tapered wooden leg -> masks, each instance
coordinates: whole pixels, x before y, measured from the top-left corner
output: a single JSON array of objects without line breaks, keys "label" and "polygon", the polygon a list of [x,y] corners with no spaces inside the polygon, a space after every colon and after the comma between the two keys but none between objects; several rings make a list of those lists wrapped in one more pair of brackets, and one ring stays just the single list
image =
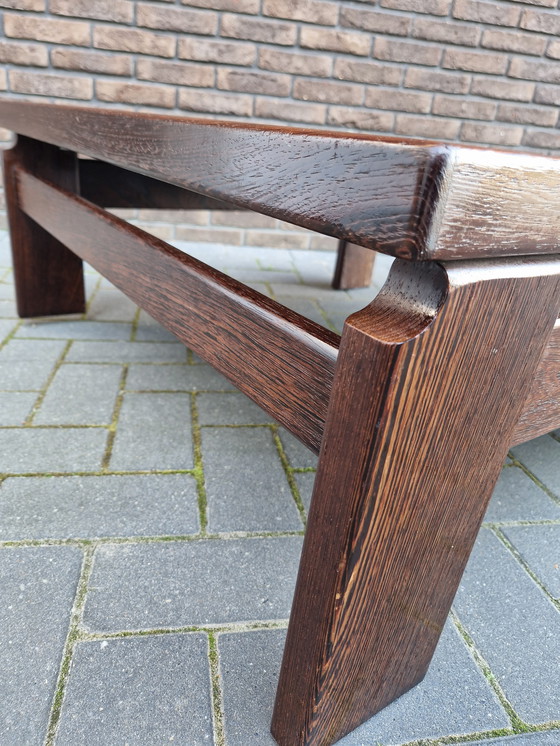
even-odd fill
[{"label": "tapered wooden leg", "polygon": [[425,675],[473,544],[535,370],[554,325],[560,303],[560,258],[548,260],[431,264],[396,262],[384,289],[371,305],[347,319],[343,333],[276,701],[272,731],[280,746],[330,745],[421,680]]},{"label": "tapered wooden leg", "polygon": [[365,287],[370,285],[376,252],[358,245],[340,239],[338,246],[336,266],[332,284],[333,288],[338,289],[348,289],[360,287]]},{"label": "tapered wooden leg", "polygon": [[[15,167],[21,165],[40,177],[74,192],[78,192],[78,176],[76,155],[51,145],[20,136],[15,146],[4,153],[4,166],[5,188],[11,240],[18,315],[25,317],[84,312],[85,300],[82,262],[79,258],[27,216],[20,208]],[[62,213],[59,220],[65,220]]]}]

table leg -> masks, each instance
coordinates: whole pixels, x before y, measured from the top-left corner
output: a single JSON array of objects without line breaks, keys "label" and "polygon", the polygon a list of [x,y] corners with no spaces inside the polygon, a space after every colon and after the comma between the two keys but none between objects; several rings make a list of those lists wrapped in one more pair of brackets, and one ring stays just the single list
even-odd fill
[{"label": "table leg", "polygon": [[[15,167],[21,165],[37,175],[71,191],[78,192],[77,159],[75,154],[41,142],[19,136],[16,145],[4,153],[4,178],[12,248],[14,275],[18,312],[21,317],[27,317],[84,312],[85,306],[82,261],[73,253],[28,217],[20,208]],[[60,220],[64,220],[64,215],[60,215]]]},{"label": "table leg", "polygon": [[375,260],[376,252],[358,245],[348,242],[344,240],[340,240],[338,245],[336,265],[332,285],[336,289],[348,289],[362,287],[366,287],[370,285]]},{"label": "table leg", "polygon": [[560,259],[546,259],[444,264],[396,262],[384,289],[371,305],[348,318],[343,333],[279,684],[272,731],[280,746],[328,746],[419,682],[425,675],[504,459],[535,370],[554,325],[560,303]]}]

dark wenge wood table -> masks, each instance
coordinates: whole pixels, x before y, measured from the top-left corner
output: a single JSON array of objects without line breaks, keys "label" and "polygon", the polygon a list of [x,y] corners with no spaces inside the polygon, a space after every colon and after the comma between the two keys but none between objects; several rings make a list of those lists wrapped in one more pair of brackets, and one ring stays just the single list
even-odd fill
[{"label": "dark wenge wood table", "polygon": [[[5,174],[19,314],[24,317],[84,311],[83,258],[239,387],[320,457],[271,730],[281,746],[328,746],[421,680],[426,672],[508,448],[560,425],[560,159],[415,141],[4,100],[0,102],[0,125],[18,133],[17,145],[5,153]],[[367,272],[367,255],[359,246],[397,256],[384,289],[368,306],[348,318],[340,337],[104,211],[117,206],[249,208],[338,238],[354,248],[340,253],[339,275]],[[77,159],[77,152],[98,160]]]}]

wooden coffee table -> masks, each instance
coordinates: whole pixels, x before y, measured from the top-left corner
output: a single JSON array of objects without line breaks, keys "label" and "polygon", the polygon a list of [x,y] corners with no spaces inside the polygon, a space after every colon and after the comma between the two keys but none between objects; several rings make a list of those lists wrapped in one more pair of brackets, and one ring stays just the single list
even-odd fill
[{"label": "wooden coffee table", "polygon": [[[426,672],[508,448],[560,425],[560,159],[418,141],[6,100],[0,101],[0,125],[18,133],[17,144],[5,154],[5,174],[19,314],[26,317],[84,311],[83,258],[231,380],[320,457],[271,730],[281,746],[325,746],[334,742],[422,679]],[[101,209],[127,206],[240,208],[255,210],[397,258],[382,292],[367,306],[347,319],[340,337]],[[341,269],[351,270],[356,261],[351,251],[341,257]]]}]

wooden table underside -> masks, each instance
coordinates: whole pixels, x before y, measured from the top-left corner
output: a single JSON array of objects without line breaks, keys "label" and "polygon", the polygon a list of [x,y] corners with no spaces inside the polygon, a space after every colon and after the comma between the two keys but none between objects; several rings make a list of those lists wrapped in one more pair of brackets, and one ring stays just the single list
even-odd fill
[{"label": "wooden table underside", "polygon": [[[82,260],[87,261],[234,383],[320,456],[272,725],[280,746],[328,746],[422,679],[430,661],[508,448],[560,425],[560,160],[425,142],[250,125],[0,100],[0,125],[19,133],[16,145],[4,154],[5,176],[19,314],[26,317],[84,311]],[[383,290],[367,307],[348,318],[340,337],[105,211],[103,207],[252,209],[397,258]],[[357,260],[367,269],[368,255],[358,248],[338,257],[351,276]]]}]

